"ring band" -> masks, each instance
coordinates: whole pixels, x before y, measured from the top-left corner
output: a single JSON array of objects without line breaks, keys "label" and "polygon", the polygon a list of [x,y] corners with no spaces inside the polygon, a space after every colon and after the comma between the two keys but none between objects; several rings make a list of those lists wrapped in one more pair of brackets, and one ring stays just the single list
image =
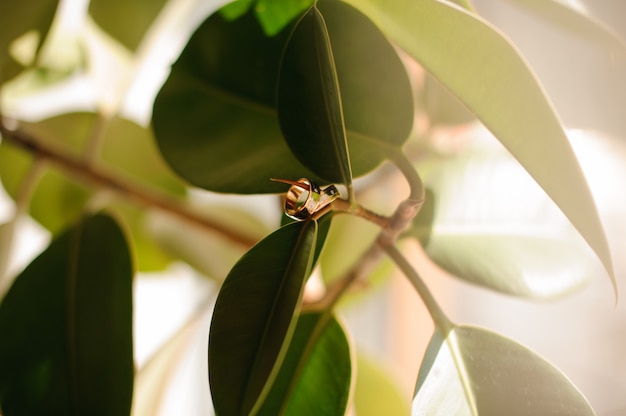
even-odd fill
[{"label": "ring band", "polygon": [[340,196],[337,188],[333,185],[328,185],[322,189],[311,181],[305,178],[302,178],[295,182],[290,182],[292,185],[287,192],[285,203],[285,211],[286,215],[295,220],[302,220],[307,219],[326,207],[334,200]]}]

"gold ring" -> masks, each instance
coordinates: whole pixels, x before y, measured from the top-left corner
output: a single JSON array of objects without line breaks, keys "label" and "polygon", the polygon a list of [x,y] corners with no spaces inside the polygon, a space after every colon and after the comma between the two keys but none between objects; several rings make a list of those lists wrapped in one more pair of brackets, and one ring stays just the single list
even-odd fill
[{"label": "gold ring", "polygon": [[297,181],[293,181],[280,179],[273,179],[271,180],[290,184],[291,186],[287,192],[285,202],[285,214],[291,218],[297,220],[304,220],[309,218],[328,206],[331,202],[340,196],[339,192],[334,185],[329,185],[323,188],[321,188],[313,182],[306,178],[302,178]]}]

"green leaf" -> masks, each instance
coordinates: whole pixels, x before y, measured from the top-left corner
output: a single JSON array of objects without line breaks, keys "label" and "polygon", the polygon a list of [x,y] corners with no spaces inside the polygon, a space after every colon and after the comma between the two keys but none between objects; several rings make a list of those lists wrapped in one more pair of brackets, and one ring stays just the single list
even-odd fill
[{"label": "green leaf", "polygon": [[137,48],[152,23],[167,1],[163,0],[93,0],[89,2],[89,13],[96,23],[103,29],[129,49],[134,50]]},{"label": "green leaf", "polygon": [[515,48],[496,30],[484,21],[456,7],[432,0],[416,0],[408,4],[402,0],[367,0],[354,2],[366,14],[402,48],[417,60],[437,79],[474,113],[478,118],[505,146],[557,204],[599,257],[617,289],[610,251],[591,194],[576,158],[557,116],[535,77]]},{"label": "green leaf", "polygon": [[234,20],[240,17],[246,13],[250,8],[254,4],[255,0],[235,0],[220,8],[219,12],[225,19],[230,20]]},{"label": "green leaf", "polygon": [[192,37],[173,68],[169,77],[155,100],[152,119],[156,139],[162,155],[175,171],[194,185],[219,192],[252,193],[265,193],[280,192],[283,187],[269,178],[295,178],[306,177],[317,182],[322,181],[295,159],[282,138],[275,114],[275,93],[279,59],[288,34],[283,32],[275,37],[266,38],[254,15],[249,13],[230,23],[217,12],[204,22]]},{"label": "green leaf", "polygon": [[443,268],[462,279],[495,290],[512,295],[537,299],[554,299],[570,293],[588,283],[598,270],[596,258],[565,217],[532,179],[504,148],[483,129],[465,132],[467,151],[448,161],[438,161],[424,180],[433,191],[437,200],[430,238],[425,248],[430,257]]},{"label": "green leaf", "polygon": [[277,34],[293,20],[298,17],[313,4],[313,0],[285,0],[278,2],[271,0],[258,0],[255,9],[255,13],[267,36],[273,36]]},{"label": "green leaf", "polygon": [[587,401],[571,382],[557,369],[538,355],[509,339],[484,329],[468,326],[455,326],[445,338],[440,332],[436,331],[430,343],[420,370],[412,410],[413,415],[447,414],[462,415],[575,415],[579,416],[595,414]]},{"label": "green leaf", "polygon": [[15,56],[11,56],[11,46],[16,39],[33,34],[36,46],[35,54],[39,52],[48,33],[57,9],[58,0],[40,0],[33,2],[26,2],[19,0],[5,0],[0,3],[0,84],[4,83],[15,76],[24,69],[24,66],[17,61]]},{"label": "green leaf", "polygon": [[132,263],[124,235],[113,219],[104,215],[97,215],[83,221],[59,237],[36,259],[18,277],[0,305],[0,332],[4,335],[0,346],[0,405],[5,414],[126,414],[130,412],[133,384],[132,306]]},{"label": "green leaf", "polygon": [[[250,193],[280,192],[284,187],[267,179],[272,177],[296,179],[304,176],[321,185],[326,182],[299,163],[284,142],[276,116],[276,90],[280,58],[289,34],[287,28],[271,39],[266,37],[253,14],[249,13],[237,20],[228,23],[219,13],[210,17],[193,36],[173,68],[171,74],[156,99],[153,114],[153,124],[158,145],[168,163],[184,178],[197,186],[221,192]],[[353,177],[363,175],[378,166],[385,158],[389,148],[396,150],[405,142],[411,129],[413,117],[411,89],[406,72],[394,49],[374,25],[353,9],[340,2],[318,3],[326,21],[332,43],[348,137],[348,144]]]},{"label": "green leaf", "polygon": [[284,52],[279,77],[277,98],[278,116],[281,129],[290,148],[302,163],[327,181],[352,186],[352,177],[346,139],[346,134],[338,82],[330,39],[324,20],[316,6],[310,8],[298,22],[291,35]]},{"label": "green leaf", "polygon": [[357,376],[355,394],[355,408],[357,416],[378,416],[382,415],[391,416],[402,416],[410,414],[410,403],[407,397],[401,393],[397,382],[391,376],[388,370],[384,367],[384,363],[359,353],[357,360]]},{"label": "green leaf", "polygon": [[319,313],[305,313],[300,316],[290,345],[277,377],[258,415],[338,415],[345,414],[351,394],[353,372],[350,344],[340,323],[333,316],[325,316]]},{"label": "green leaf", "polygon": [[217,299],[210,329],[208,355],[209,377],[214,405],[217,414],[248,414],[267,393],[285,354],[294,329],[305,282],[312,269],[318,229],[316,221],[292,223],[282,227],[257,244],[240,259],[226,278]]}]

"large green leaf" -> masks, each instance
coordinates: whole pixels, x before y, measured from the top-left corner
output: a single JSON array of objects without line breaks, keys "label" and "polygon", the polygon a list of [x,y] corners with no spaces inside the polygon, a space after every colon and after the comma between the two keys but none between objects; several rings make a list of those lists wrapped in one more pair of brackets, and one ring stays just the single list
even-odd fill
[{"label": "large green leaf", "polygon": [[285,49],[281,63],[277,97],[278,116],[281,129],[290,148],[302,163],[327,181],[352,186],[352,176],[347,147],[345,126],[336,70],[328,32],[324,19],[315,5],[310,8],[298,22],[292,33]]},{"label": "large green leaf", "polygon": [[457,7],[433,0],[416,0],[409,3],[403,0],[360,0],[353,2],[399,45],[417,60],[477,116],[509,150],[561,209],[599,257],[616,287],[615,277],[609,248],[590,192],[572,149],[556,114],[532,72],[510,42],[487,23]]},{"label": "large green leaf", "polygon": [[31,32],[34,36],[36,48],[36,53],[40,50],[51,26],[58,4],[58,0],[40,0],[27,2],[19,0],[5,0],[0,3],[0,84],[4,83],[19,73],[24,67],[11,56],[10,49],[15,40]]},{"label": "large green leaf", "polygon": [[557,369],[538,355],[509,339],[484,329],[468,326],[455,326],[446,337],[436,331],[430,343],[420,370],[412,410],[413,415],[445,414],[450,415],[564,415],[570,416],[595,415],[588,402],[570,381]]},{"label": "large green leaf", "polygon": [[146,32],[167,1],[163,0],[94,0],[89,2],[89,13],[98,25],[128,48],[134,51],[142,40]]},{"label": "large green leaf", "polygon": [[505,149],[483,128],[466,132],[468,150],[456,157],[445,161],[437,161],[424,180],[435,194],[436,202],[430,237],[425,247],[430,257],[446,270],[467,281],[511,295],[540,299],[551,299],[570,293],[590,281],[599,268],[596,258],[565,217],[532,179]]},{"label": "large green leaf", "polygon": [[132,300],[132,263],[125,238],[121,230],[112,218],[104,215],[97,215],[83,221],[59,237],[36,259],[18,277],[0,305],[0,331],[2,335],[0,346],[0,405],[6,414],[129,414],[133,388]]},{"label": "large green leaf", "polygon": [[305,313],[300,316],[290,345],[277,377],[269,393],[258,414],[271,416],[278,415],[341,415],[345,413],[351,394],[353,372],[350,344],[341,325],[334,317],[316,313]]},{"label": "large green leaf", "polygon": [[[168,79],[156,99],[153,114],[153,123],[158,144],[166,160],[182,176],[195,185],[220,192],[253,193],[280,192],[281,185],[269,181],[270,177],[295,179],[305,176],[321,184],[325,182],[304,167],[291,153],[283,139],[276,116],[276,90],[280,58],[289,34],[288,28],[271,38],[266,38],[253,13],[249,13],[229,23],[219,13],[212,16],[198,29],[174,66]],[[398,149],[408,137],[413,117],[411,92],[408,78],[400,60],[391,46],[375,27],[351,8],[339,2],[319,5],[324,14],[333,49],[347,131],[352,173],[357,176],[367,173],[385,159],[388,148]]]},{"label": "large green leaf", "polygon": [[217,299],[210,329],[208,355],[209,377],[215,410],[219,414],[247,414],[256,407],[267,393],[285,354],[294,329],[305,282],[311,271],[315,256],[318,225],[316,221],[304,221],[285,225],[257,244],[238,261],[225,280]]}]

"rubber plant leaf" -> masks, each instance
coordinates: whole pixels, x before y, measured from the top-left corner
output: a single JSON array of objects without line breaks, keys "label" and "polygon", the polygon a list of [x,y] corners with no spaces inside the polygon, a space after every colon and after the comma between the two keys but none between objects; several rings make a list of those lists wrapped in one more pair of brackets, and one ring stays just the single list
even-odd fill
[{"label": "rubber plant leaf", "polygon": [[100,214],[85,219],[61,235],[18,276],[0,306],[0,327],[3,337],[0,347],[0,406],[5,414],[130,414],[134,374],[132,324],[132,289],[133,267],[126,238],[117,223],[107,215]]},{"label": "rubber plant leaf", "polygon": [[209,378],[214,407],[218,414],[248,414],[266,395],[286,352],[295,328],[305,281],[309,276],[319,250],[317,221],[309,220],[285,225],[261,241],[246,253],[235,265],[224,281],[216,302],[210,329],[208,352]]}]

